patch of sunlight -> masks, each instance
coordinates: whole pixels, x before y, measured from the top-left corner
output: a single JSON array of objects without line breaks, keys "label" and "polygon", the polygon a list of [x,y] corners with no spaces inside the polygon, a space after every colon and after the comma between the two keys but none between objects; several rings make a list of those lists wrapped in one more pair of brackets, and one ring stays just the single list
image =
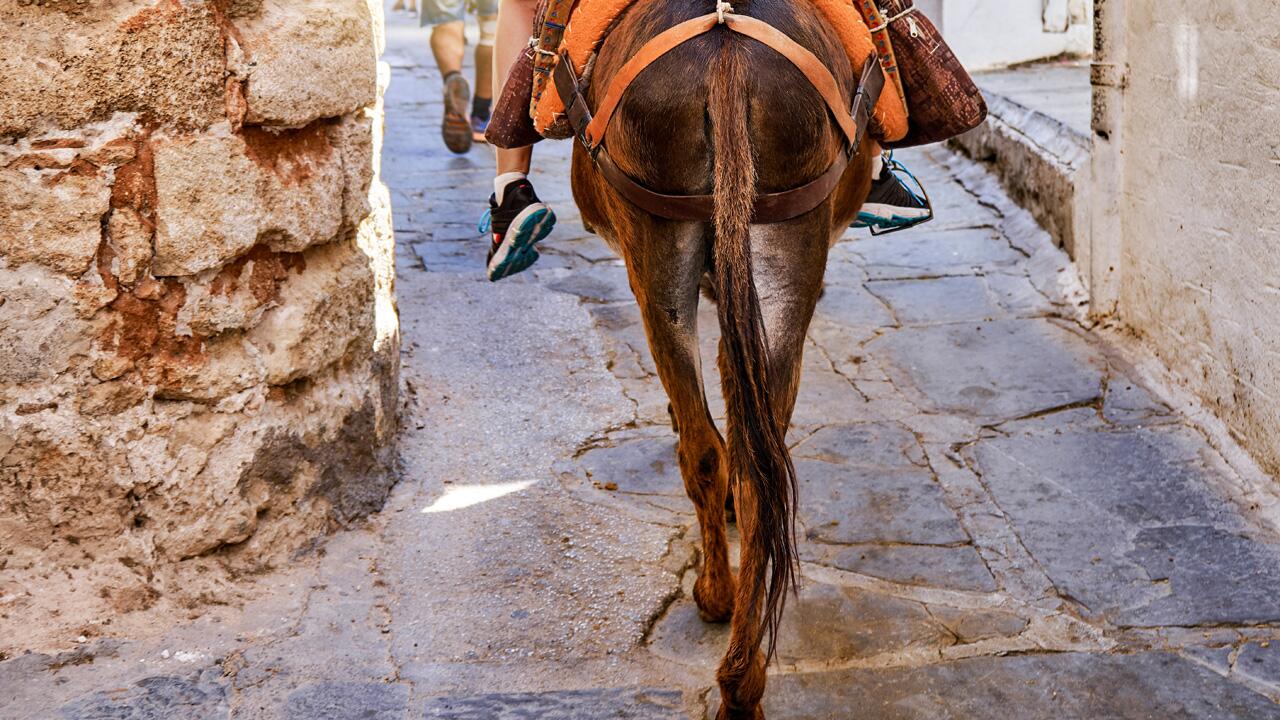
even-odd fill
[{"label": "patch of sunlight", "polygon": [[524,490],[537,481],[529,480],[489,485],[466,485],[449,487],[444,494],[430,505],[421,510],[422,514],[446,512],[466,508]]}]

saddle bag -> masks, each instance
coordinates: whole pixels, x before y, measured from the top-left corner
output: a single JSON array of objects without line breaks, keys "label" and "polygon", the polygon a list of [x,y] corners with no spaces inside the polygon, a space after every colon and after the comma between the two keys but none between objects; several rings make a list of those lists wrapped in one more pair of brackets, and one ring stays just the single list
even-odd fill
[{"label": "saddle bag", "polygon": [[572,136],[572,131],[564,121],[542,133],[538,131],[533,119],[534,110],[543,93],[552,86],[551,73],[557,63],[566,25],[577,0],[540,0],[535,13],[535,22],[529,44],[514,63],[493,110],[491,120],[485,135],[487,141],[496,147],[508,149],[529,146],[547,137],[562,139]]},{"label": "saddle bag", "polygon": [[904,93],[909,118],[908,131],[903,139],[883,144],[891,148],[909,147],[939,142],[967,132],[984,122],[987,115],[987,107],[981,92],[931,21],[914,7],[913,0],[878,0],[881,17],[878,23],[869,26],[878,46],[884,41],[890,46]]}]

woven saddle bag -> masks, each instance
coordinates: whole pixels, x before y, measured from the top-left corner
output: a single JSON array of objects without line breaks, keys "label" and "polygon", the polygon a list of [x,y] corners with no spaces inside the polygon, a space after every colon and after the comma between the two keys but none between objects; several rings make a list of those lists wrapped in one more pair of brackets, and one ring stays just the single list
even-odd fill
[{"label": "woven saddle bag", "polygon": [[878,0],[882,20],[871,28],[878,45],[882,37],[890,44],[905,95],[909,119],[908,134],[900,140],[883,144],[892,148],[910,147],[943,141],[969,131],[984,122],[987,115],[987,106],[981,92],[932,22],[914,7],[913,0]]}]

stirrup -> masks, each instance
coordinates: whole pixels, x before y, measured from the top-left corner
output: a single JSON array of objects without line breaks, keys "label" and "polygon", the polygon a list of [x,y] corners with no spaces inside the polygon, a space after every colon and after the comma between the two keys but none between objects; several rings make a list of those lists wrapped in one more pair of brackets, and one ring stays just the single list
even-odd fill
[{"label": "stirrup", "polygon": [[880,236],[894,233],[909,229],[930,221],[935,217],[930,197],[922,184],[907,167],[895,159],[893,151],[890,151],[885,159],[883,170],[893,173],[902,181],[898,171],[910,178],[915,187],[920,192],[913,191],[910,186],[903,182],[902,183],[905,188],[919,199],[923,201],[927,210],[927,214],[903,224],[879,230],[876,225],[868,225],[867,228],[872,236]]}]

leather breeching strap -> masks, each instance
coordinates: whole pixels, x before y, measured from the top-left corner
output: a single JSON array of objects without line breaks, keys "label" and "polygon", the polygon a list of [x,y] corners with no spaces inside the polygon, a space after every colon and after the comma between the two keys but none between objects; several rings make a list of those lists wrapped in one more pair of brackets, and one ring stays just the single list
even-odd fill
[{"label": "leather breeching strap", "polygon": [[587,106],[586,93],[567,54],[561,57],[552,75],[558,92],[565,105],[565,114],[576,135],[608,182],[626,199],[654,216],[683,221],[711,221],[714,213],[713,195],[667,195],[653,191],[632,178],[614,163],[604,145],[609,122],[629,86],[646,67],[679,45],[722,24],[775,50],[802,72],[824,100],[845,138],[845,146],[822,176],[792,190],[756,196],[751,222],[764,225],[792,219],[817,207],[836,189],[845,169],[860,146],[874,108],[885,85],[884,73],[875,54],[866,60],[850,109],[846,108],[836,79],[814,54],[771,25],[749,16],[711,13],[677,24],[651,39],[614,75],[595,114]]}]

